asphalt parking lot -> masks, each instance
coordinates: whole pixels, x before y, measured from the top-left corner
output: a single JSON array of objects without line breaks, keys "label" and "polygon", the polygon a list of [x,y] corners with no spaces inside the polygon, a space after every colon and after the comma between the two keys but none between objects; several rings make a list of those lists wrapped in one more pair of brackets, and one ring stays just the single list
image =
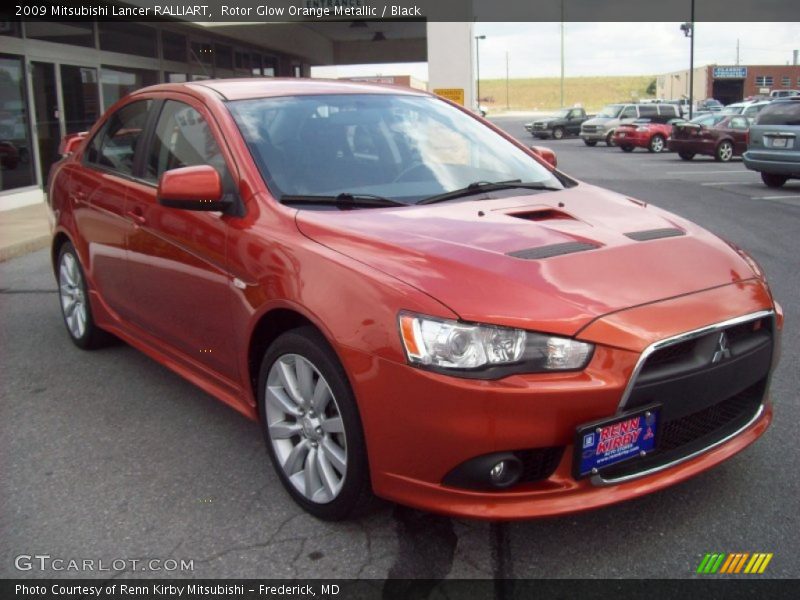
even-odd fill
[{"label": "asphalt parking lot", "polygon": [[783,190],[770,190],[738,160],[724,165],[702,157],[686,163],[673,154],[654,155],[640,149],[630,155],[602,145],[589,149],[577,138],[536,142],[521,128],[525,118],[496,118],[496,123],[526,142],[547,146],[557,151],[560,167],[575,177],[652,203],[689,218],[750,251],[763,266],[786,313],[782,362],[772,382],[776,418],[770,431],[753,446],[718,468],[673,488],[623,504],[570,517],[505,524],[450,519],[384,504],[360,521],[335,524],[320,522],[302,512],[289,498],[270,469],[258,427],[145,356],[123,344],[88,354],[73,347],[63,327],[46,250],[0,264],[0,565],[0,577],[93,576],[83,573],[15,569],[14,558],[22,554],[44,554],[67,559],[193,559],[193,571],[93,573],[103,577],[382,577],[470,578],[477,577],[690,578],[705,552],[774,552],[767,576],[797,577],[800,560],[798,501],[800,486],[794,468],[800,461],[798,391],[800,384],[800,258],[800,181],[789,182]]}]

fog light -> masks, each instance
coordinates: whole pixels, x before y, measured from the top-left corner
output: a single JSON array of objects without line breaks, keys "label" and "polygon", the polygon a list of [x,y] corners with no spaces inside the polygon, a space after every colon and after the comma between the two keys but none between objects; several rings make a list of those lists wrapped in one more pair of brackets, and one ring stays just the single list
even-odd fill
[{"label": "fog light", "polygon": [[491,469],[489,473],[491,483],[493,486],[502,488],[512,486],[518,481],[521,474],[521,463],[517,460],[504,459],[496,463]]}]

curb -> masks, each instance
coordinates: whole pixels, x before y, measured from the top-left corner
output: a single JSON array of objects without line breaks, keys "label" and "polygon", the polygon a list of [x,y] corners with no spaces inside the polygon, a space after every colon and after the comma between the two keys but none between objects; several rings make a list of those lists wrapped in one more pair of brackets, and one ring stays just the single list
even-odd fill
[{"label": "curb", "polygon": [[51,238],[51,234],[45,234],[34,238],[13,244],[4,247],[0,247],[0,262],[3,262],[45,248],[49,245]]}]

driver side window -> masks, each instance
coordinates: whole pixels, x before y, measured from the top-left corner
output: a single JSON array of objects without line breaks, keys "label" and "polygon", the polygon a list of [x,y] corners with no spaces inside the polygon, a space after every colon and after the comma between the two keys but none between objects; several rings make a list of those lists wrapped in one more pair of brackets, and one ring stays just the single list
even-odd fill
[{"label": "driver side window", "polygon": [[634,118],[638,117],[637,109],[633,106],[629,106],[624,109],[620,115],[620,119]]},{"label": "driver side window", "polygon": [[147,120],[148,114],[152,101],[146,100],[132,103],[125,106],[111,116],[101,130],[92,140],[87,149],[86,162],[127,175],[132,175],[136,148]]}]

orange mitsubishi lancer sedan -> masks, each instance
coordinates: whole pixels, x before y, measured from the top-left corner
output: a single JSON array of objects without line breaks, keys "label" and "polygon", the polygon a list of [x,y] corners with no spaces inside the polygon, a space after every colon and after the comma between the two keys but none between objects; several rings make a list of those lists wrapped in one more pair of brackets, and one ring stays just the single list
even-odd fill
[{"label": "orange mitsubishi lancer sedan", "polygon": [[148,87],[119,100],[89,132],[66,138],[47,187],[53,226],[52,258],[66,330],[78,348],[97,348],[111,335],[123,340],[257,422],[263,431],[269,458],[290,496],[307,511],[323,519],[345,519],[374,495],[437,513],[492,519],[520,519],[564,514],[608,505],[676,484],[729,458],[762,436],[773,417],[768,391],[784,319],[759,266],[746,252],[686,220],[644,202],[580,182],[557,170],[552,152],[524,146],[483,119],[442,99],[413,89],[327,81],[277,79],[208,81]]}]

